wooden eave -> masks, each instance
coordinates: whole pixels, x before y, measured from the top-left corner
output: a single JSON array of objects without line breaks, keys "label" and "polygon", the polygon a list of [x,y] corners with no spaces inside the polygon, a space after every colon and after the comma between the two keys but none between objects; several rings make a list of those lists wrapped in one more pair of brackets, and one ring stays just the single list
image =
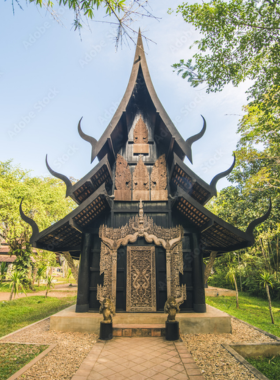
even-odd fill
[{"label": "wooden eave", "polygon": [[234,227],[209,211],[191,196],[179,187],[177,195],[173,202],[173,210],[176,210],[182,214],[187,220],[187,222],[199,230],[201,234],[202,250],[206,251],[227,252],[244,248],[251,246],[254,242],[253,235],[244,232]]},{"label": "wooden eave", "polygon": [[108,160],[107,154],[90,172],[74,185],[71,188],[67,193],[67,196],[70,196],[76,203],[80,205],[82,203],[95,192],[98,188],[104,184],[112,184],[112,176],[111,167]]},{"label": "wooden eave", "polygon": [[174,156],[170,172],[170,179],[171,185],[179,186],[181,188],[193,198],[198,202],[203,205],[207,203],[212,197],[217,195],[216,188],[211,186],[205,182],[197,175],[174,153]]},{"label": "wooden eave", "polygon": [[140,68],[141,68],[146,86],[157,113],[158,117],[158,126],[164,126],[175,140],[174,148],[182,160],[186,155],[191,158],[191,147],[189,143],[185,141],[178,131],[166,112],[159,99],[154,88],[151,78],[146,60],[141,33],[139,30],[137,45],[132,70],[130,77],[129,82],[122,100],[111,121],[99,140],[93,148],[92,161],[96,156],[100,161],[108,151],[112,151],[110,146],[110,142],[114,143],[115,140],[114,135],[114,131],[117,127],[123,130],[127,134],[125,123],[125,113],[129,102],[132,96],[134,88],[137,84],[137,79]]},{"label": "wooden eave", "polygon": [[57,252],[69,251],[70,249],[75,250],[81,245],[82,239],[82,233],[87,231],[87,227],[103,213],[111,209],[111,203],[106,192],[105,184],[96,191],[96,192],[92,194],[78,207],[68,215],[50,227],[36,235],[33,239],[31,238],[30,243],[37,248]]}]

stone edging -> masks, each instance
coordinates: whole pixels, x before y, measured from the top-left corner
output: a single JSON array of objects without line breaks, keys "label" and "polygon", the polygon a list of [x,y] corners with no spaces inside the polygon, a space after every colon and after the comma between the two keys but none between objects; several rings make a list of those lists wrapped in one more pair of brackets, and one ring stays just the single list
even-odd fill
[{"label": "stone edging", "polygon": [[[254,376],[260,380],[270,380],[260,372],[253,366],[244,358],[233,349],[233,348],[226,344],[222,344],[222,347],[226,349],[234,358],[248,369]],[[8,380],[10,380],[9,378]]]},{"label": "stone edging", "polygon": [[[44,321],[50,318],[50,317],[50,316],[43,319],[28,325],[15,331],[4,336],[0,338],[0,341],[8,337],[24,330],[28,328]],[[8,343],[7,341],[6,343]]]},{"label": "stone edging", "polygon": [[[50,344],[48,348],[46,349],[31,361],[15,373],[10,377],[6,380],[15,380],[19,378],[19,377],[36,363],[49,353],[53,348],[57,346],[57,344]],[[23,343],[5,342],[1,342],[1,344],[17,344],[32,345],[36,345],[40,346],[45,344],[40,344],[36,343],[32,344],[33,343]]]},{"label": "stone edging", "polygon": [[248,323],[242,320],[237,318],[237,317],[232,316],[230,317],[238,321],[243,323],[248,326],[252,328],[269,337],[272,339],[277,340],[275,341],[280,341],[280,338],[263,330]]}]

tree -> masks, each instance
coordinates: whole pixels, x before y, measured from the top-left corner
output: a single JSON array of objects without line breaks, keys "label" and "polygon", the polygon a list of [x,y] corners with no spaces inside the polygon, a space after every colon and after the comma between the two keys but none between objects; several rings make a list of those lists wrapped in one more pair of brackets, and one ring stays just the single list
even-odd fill
[{"label": "tree", "polygon": [[24,292],[27,297],[26,292],[23,283],[23,277],[21,273],[17,271],[14,271],[11,275],[11,281],[9,285],[11,289],[11,291],[9,300],[12,300],[13,293],[14,295],[14,299],[18,293],[20,289]]},{"label": "tree", "polygon": [[71,282],[72,273],[71,268],[69,268],[67,274],[67,276],[66,276],[68,283],[69,281],[71,286],[72,285]]},{"label": "tree", "polygon": [[[67,261],[67,263],[70,268],[72,274],[77,284],[78,282],[78,270],[76,266],[72,257],[69,252],[64,252],[63,256],[64,256]],[[69,274],[69,271],[68,272]]]},{"label": "tree", "polygon": [[233,285],[234,284],[236,292],[236,308],[239,308],[239,303],[238,296],[239,296],[237,283],[236,280],[236,269],[234,267],[230,266],[226,275],[226,279],[230,281]]},{"label": "tree", "polygon": [[[137,18],[144,17],[156,18],[151,13],[148,8],[148,0],[133,0],[129,2],[125,0],[58,0],[59,6],[68,8],[74,15],[74,30],[81,30],[83,24],[89,20],[94,19],[96,12],[103,8],[105,12],[106,16],[113,17],[114,21],[101,21],[103,22],[107,22],[116,26],[117,30],[116,39],[116,47],[123,38],[133,41],[133,35],[137,33],[131,26],[132,22]],[[32,3],[39,7],[44,7],[52,16],[57,22],[60,19],[54,9],[54,3],[50,1],[36,0],[27,0],[27,2]],[[14,12],[14,1],[22,10],[21,2],[20,0],[12,0],[12,6]]]},{"label": "tree", "polygon": [[47,279],[46,287],[45,288],[46,292],[45,294],[45,298],[47,298],[48,293],[51,288],[54,288],[54,284],[52,283],[53,279],[53,277],[52,276],[48,276]]},{"label": "tree", "polygon": [[[71,212],[76,206],[72,200],[65,197],[65,184],[61,181],[54,178],[31,177],[29,172],[18,167],[14,167],[10,160],[5,162],[0,162],[0,219],[1,223],[0,228],[0,236],[6,240],[10,247],[10,253],[17,256],[16,260],[14,264],[17,270],[24,274],[26,284],[31,283],[30,279],[33,266],[31,259],[32,254],[36,261],[36,253],[32,251],[29,241],[31,234],[31,228],[21,220],[19,212],[19,204],[24,197],[23,208],[26,214],[35,220],[40,229],[45,229]],[[55,254],[38,251],[38,262],[53,262]]]},{"label": "tree", "polygon": [[37,274],[36,278],[38,282],[38,288],[40,285],[40,280],[45,276],[46,272],[46,267],[44,266],[42,266],[37,269]]},{"label": "tree", "polygon": [[217,254],[217,252],[213,251],[210,254],[209,259],[205,268],[204,275],[204,280],[205,286],[207,282],[209,277],[215,261]]},{"label": "tree", "polygon": [[266,290],[269,306],[269,308],[272,324],[274,324],[274,319],[272,309],[271,299],[270,294],[269,287],[272,287],[273,289],[273,276],[266,272],[262,272],[264,273],[260,274],[260,285],[263,285]]},{"label": "tree", "polygon": [[280,80],[279,56],[280,50],[280,0],[211,0],[200,4],[192,4],[184,3],[177,8],[177,13],[181,14],[186,22],[192,24],[203,36],[200,40],[195,42],[198,52],[186,62],[182,59],[179,63],[173,65],[174,69],[194,87],[203,84],[207,86],[207,93],[221,91],[227,83],[232,83],[235,87],[248,78],[255,82],[248,91],[251,98],[259,104],[263,102],[266,95],[270,92],[270,99],[267,104],[271,111],[276,102],[280,106],[279,90]]}]

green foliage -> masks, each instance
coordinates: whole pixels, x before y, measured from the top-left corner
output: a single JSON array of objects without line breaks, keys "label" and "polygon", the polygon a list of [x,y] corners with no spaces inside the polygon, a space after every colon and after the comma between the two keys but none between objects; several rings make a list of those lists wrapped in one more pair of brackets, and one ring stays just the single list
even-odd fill
[{"label": "green foliage", "polygon": [[[267,93],[280,85],[279,55],[280,51],[280,0],[212,0],[200,4],[192,4],[184,3],[177,8],[177,13],[181,14],[186,22],[192,24],[203,36],[200,40],[195,42],[198,51],[192,58],[186,62],[182,59],[179,63],[173,65],[176,71],[189,81],[193,87],[206,82],[208,93],[222,90],[226,84],[232,83],[235,87],[248,78],[255,81],[249,91],[250,97],[262,103]],[[277,96],[278,106],[280,100]]]},{"label": "green foliage", "polygon": [[0,283],[2,283],[2,282],[5,278],[8,267],[7,263],[3,262],[2,262],[0,266]]},{"label": "green foliage", "polygon": [[31,275],[34,265],[31,260],[31,255],[35,258],[37,266],[45,265],[52,265],[55,261],[55,254],[43,251],[35,252],[30,246],[29,241],[31,234],[31,227],[22,221],[19,212],[19,204],[24,197],[23,210],[27,215],[35,220],[40,230],[45,229],[65,216],[75,208],[74,202],[70,199],[65,197],[65,184],[61,181],[53,178],[31,177],[28,171],[13,166],[11,161],[0,162],[0,218],[1,222],[0,231],[0,235],[6,240],[10,247],[10,254],[17,256],[15,263],[15,268],[23,274],[26,284],[31,284]]},{"label": "green foliage", "polygon": [[46,290],[45,297],[47,297],[47,295],[50,289],[55,287],[54,286],[54,285],[52,281],[53,281],[53,277],[52,276],[48,276],[46,280],[47,280],[46,286],[45,289]]},{"label": "green foliage", "polygon": [[38,345],[6,343],[1,345],[0,358],[0,380],[5,380],[11,377],[15,373],[22,368],[47,348],[49,346]]},{"label": "green foliage", "polygon": [[31,297],[26,297],[10,301],[11,302],[0,302],[0,336],[3,336],[49,316],[75,303],[77,297],[68,297],[58,298],[50,297],[46,298],[43,296],[33,296]]},{"label": "green foliage", "polygon": [[23,284],[23,274],[20,273],[16,271],[15,271],[11,274],[9,286],[11,290],[10,300],[11,300],[13,295],[14,295],[14,299],[18,294],[21,289],[26,295],[26,293],[25,288]]},{"label": "green foliage", "polygon": [[212,306],[259,328],[270,333],[280,337],[280,301],[274,301],[272,309],[275,317],[275,325],[271,324],[268,301],[258,297],[254,297],[247,294],[248,293],[240,292],[239,295],[239,307],[237,310],[235,303],[235,297],[226,297],[222,296],[216,297],[207,297],[206,302]]},{"label": "green foliage", "polygon": [[47,270],[46,266],[42,266],[37,269],[36,279],[38,282],[38,287],[40,286],[40,282],[43,277],[44,277],[46,273],[46,268]]},{"label": "green foliage", "polygon": [[262,373],[270,380],[277,380],[279,379],[280,367],[280,356],[272,357],[266,357],[250,358],[246,358],[247,361]]}]

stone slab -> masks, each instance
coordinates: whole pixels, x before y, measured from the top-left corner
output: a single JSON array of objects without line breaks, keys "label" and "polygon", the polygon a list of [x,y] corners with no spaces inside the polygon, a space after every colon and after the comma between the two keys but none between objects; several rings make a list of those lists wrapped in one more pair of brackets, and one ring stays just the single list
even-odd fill
[{"label": "stone slab", "polygon": [[143,154],[148,155],[149,153],[149,145],[147,144],[134,144],[133,147],[133,154]]},{"label": "stone slab", "polygon": [[[179,321],[181,334],[201,334],[211,333],[215,334],[228,333],[232,333],[231,322],[231,316],[211,306],[207,305],[207,309],[206,313],[178,313],[176,319]],[[102,320],[102,315],[98,313],[75,313],[75,306],[73,305],[50,317],[50,329],[58,331],[85,332],[89,332],[99,333],[100,323]],[[113,327],[116,325],[140,325],[150,325],[152,324],[161,325],[166,323],[167,315],[163,313],[117,313],[113,318]]]}]

